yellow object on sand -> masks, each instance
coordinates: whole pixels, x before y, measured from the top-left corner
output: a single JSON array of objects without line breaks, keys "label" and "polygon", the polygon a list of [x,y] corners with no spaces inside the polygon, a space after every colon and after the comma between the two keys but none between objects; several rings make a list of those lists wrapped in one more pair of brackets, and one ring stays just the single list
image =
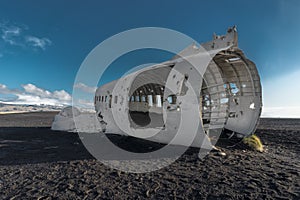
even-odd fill
[{"label": "yellow object on sand", "polygon": [[261,141],[257,136],[253,134],[254,135],[248,136],[250,137],[246,137],[243,139],[243,143],[247,145],[251,148],[256,150],[260,152],[263,152],[263,145]]}]

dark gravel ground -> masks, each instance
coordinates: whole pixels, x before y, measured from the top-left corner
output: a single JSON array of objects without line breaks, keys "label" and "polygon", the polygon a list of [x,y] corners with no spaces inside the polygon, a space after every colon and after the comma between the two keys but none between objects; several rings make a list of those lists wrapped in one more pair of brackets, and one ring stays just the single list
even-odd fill
[{"label": "dark gravel ground", "polygon": [[[56,113],[33,113],[29,114],[18,114],[0,115],[0,199],[148,199],[280,199],[299,199],[300,191],[300,146],[300,119],[262,119],[256,133],[262,140],[266,149],[265,153],[261,153],[239,148],[223,148],[227,156],[220,156],[217,152],[212,152],[202,160],[198,160],[198,149],[190,148],[182,157],[168,167],[150,173],[138,174],[121,172],[110,168],[102,164],[91,156],[83,146],[77,134],[72,133],[51,131],[49,127]],[[135,148],[147,148],[153,144],[149,142],[128,138],[113,136],[112,140],[124,146],[129,145]]]}]

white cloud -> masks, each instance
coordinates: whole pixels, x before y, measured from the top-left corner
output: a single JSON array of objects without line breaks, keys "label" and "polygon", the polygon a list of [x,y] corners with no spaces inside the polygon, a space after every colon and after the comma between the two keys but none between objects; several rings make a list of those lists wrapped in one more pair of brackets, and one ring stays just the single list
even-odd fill
[{"label": "white cloud", "polygon": [[52,41],[50,39],[46,38],[40,38],[33,36],[27,36],[26,38],[26,42],[31,46],[40,48],[44,50],[46,49],[46,46],[50,46],[52,43]]},{"label": "white cloud", "polygon": [[7,85],[0,84],[0,94],[8,95],[12,95],[16,97],[13,101],[10,97],[10,100],[2,101],[3,103],[16,104],[38,105],[50,105],[57,106],[70,105],[71,103],[71,95],[64,90],[58,90],[51,92],[47,90],[38,87],[32,84],[28,84],[22,85],[23,90],[11,89],[6,86]]},{"label": "white cloud", "polygon": [[71,97],[69,93],[68,94],[65,90],[61,90],[59,91],[55,91],[53,92],[53,96],[54,98],[59,99],[65,101],[71,101]]},{"label": "white cloud", "polygon": [[7,87],[6,85],[2,84],[0,84],[0,94],[5,94],[10,93],[10,91]]},{"label": "white cloud", "polygon": [[8,87],[6,85],[2,84],[0,84],[0,92],[2,88],[3,89],[6,89]]},{"label": "white cloud", "polygon": [[32,84],[26,84],[21,86],[24,88],[25,92],[31,94],[36,95],[42,97],[49,97],[51,96],[51,92],[48,91],[43,89],[39,88]]},{"label": "white cloud", "polygon": [[94,102],[90,100],[79,99],[77,104],[80,105],[82,106],[80,107],[90,108],[94,108]]},{"label": "white cloud", "polygon": [[83,83],[78,83],[74,85],[74,88],[79,89],[84,92],[89,93],[90,93],[94,94],[97,88],[98,87],[94,87],[88,86]]},{"label": "white cloud", "polygon": [[36,48],[44,50],[47,48],[45,47],[52,45],[52,41],[48,38],[44,37],[39,37],[35,36],[31,33],[29,33],[28,28],[26,25],[18,25],[5,21],[7,22],[0,21],[0,36],[2,40],[6,44],[16,46]]},{"label": "white cloud", "polygon": [[1,23],[0,25],[1,31],[1,37],[5,42],[10,44],[11,45],[18,45],[18,44],[17,40],[21,33],[21,28],[16,26],[8,26],[5,24]]}]

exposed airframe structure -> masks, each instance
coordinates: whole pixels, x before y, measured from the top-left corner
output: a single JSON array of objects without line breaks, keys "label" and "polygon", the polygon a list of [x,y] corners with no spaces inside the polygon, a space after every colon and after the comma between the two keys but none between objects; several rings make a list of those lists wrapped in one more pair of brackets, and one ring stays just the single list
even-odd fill
[{"label": "exposed airframe structure", "polygon": [[182,51],[172,59],[163,63],[147,67],[131,73],[119,79],[104,85],[98,88],[95,95],[95,108],[105,132],[128,135],[162,143],[170,143],[178,131],[184,131],[179,138],[173,140],[173,144],[188,145],[186,141],[195,124],[199,123],[191,146],[201,147],[205,137],[213,144],[221,133],[243,137],[254,133],[261,113],[262,103],[262,92],[259,74],[254,63],[245,57],[244,53],[238,48],[238,41],[236,27],[228,28],[227,34],[222,36],[214,35],[212,41],[201,44],[201,48],[193,44]]}]

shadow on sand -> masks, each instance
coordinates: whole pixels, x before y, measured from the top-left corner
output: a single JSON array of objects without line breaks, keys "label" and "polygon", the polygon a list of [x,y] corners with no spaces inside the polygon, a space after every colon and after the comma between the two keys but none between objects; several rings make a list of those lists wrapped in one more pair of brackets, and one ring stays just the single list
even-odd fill
[{"label": "shadow on sand", "polygon": [[30,164],[35,163],[53,162],[62,161],[78,160],[87,159],[94,159],[85,148],[82,144],[80,139],[77,134],[73,133],[52,131],[50,128],[44,127],[40,127],[36,128],[32,127],[9,127],[5,128],[0,128],[0,165]]},{"label": "shadow on sand", "polygon": [[[0,127],[0,165],[10,165],[27,164],[53,162],[78,160],[95,159],[88,151],[82,143],[78,134],[74,133],[66,132],[53,131],[48,127]],[[146,153],[155,151],[165,146],[164,144],[149,141],[141,139],[113,134],[107,134],[108,139],[114,144],[124,150],[135,153]],[[113,158],[114,159],[121,159],[119,156],[115,158],[109,153],[111,152],[102,152],[107,155],[107,159]],[[196,152],[197,148],[189,148],[187,154],[191,153],[192,154]],[[174,146],[174,151],[180,149],[180,147]]]}]

